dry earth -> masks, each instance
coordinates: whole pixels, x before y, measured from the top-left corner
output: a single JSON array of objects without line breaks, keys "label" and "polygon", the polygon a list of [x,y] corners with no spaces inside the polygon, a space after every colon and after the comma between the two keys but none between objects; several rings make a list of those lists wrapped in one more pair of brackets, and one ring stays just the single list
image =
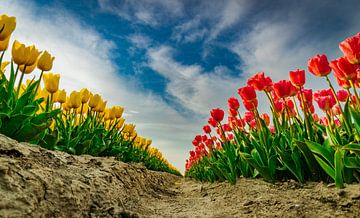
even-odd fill
[{"label": "dry earth", "polygon": [[99,158],[88,156],[73,156],[62,152],[50,151],[24,143],[20,143],[0,135],[0,217],[360,217],[360,185],[349,185],[344,189],[340,190],[322,183],[310,183],[301,185],[293,181],[276,184],[270,184],[258,179],[241,179],[233,186],[226,183],[202,183],[164,173],[150,171],[138,164],[128,164],[117,161],[112,158]]}]

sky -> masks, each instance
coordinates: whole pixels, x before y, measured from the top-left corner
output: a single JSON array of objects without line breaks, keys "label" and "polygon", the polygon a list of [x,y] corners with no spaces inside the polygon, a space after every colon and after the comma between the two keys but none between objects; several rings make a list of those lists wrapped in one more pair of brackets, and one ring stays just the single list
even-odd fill
[{"label": "sky", "polygon": [[[0,14],[6,14],[17,17],[17,26],[13,38],[27,44],[34,44],[41,50],[47,50],[56,57],[52,71],[61,74],[61,87],[68,91],[77,90],[86,87],[108,100],[109,106],[118,105],[125,107],[126,122],[135,123],[139,135],[153,139],[153,146],[159,148],[167,159],[182,172],[194,136],[202,132],[202,127],[207,121],[211,109],[217,107],[227,110],[227,99],[232,96],[237,96],[237,89],[245,85],[248,77],[257,72],[263,71],[275,81],[288,78],[288,71],[298,69],[306,69],[307,60],[317,54],[326,54],[330,60],[342,56],[337,45],[344,39],[360,32],[360,4],[355,0],[321,0],[315,1],[275,0],[271,1],[251,0],[136,0],[0,0]],[[306,87],[316,89],[326,88],[326,82],[308,73]],[[259,96],[259,110],[266,112],[269,106],[262,96]]]}]

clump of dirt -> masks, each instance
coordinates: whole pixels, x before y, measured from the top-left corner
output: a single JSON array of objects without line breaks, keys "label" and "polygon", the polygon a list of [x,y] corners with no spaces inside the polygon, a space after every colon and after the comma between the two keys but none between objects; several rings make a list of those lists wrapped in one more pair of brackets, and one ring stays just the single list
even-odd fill
[{"label": "clump of dirt", "polygon": [[321,183],[309,183],[302,185],[292,181],[270,184],[258,179],[239,179],[236,185],[231,185],[227,183],[202,183],[165,173],[151,171],[139,164],[128,164],[117,161],[113,158],[103,158],[87,156],[74,156],[62,152],[45,150],[37,146],[17,142],[4,136],[0,135],[0,217],[246,217],[250,216],[261,217],[360,217],[360,184],[349,185],[344,189],[340,190],[330,185]]}]

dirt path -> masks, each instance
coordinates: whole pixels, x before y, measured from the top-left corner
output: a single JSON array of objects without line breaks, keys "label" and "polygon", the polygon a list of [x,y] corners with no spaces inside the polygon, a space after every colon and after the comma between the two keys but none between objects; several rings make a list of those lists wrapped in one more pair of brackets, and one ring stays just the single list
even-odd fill
[{"label": "dirt path", "polygon": [[128,164],[117,161],[112,158],[96,158],[89,156],[73,156],[65,153],[45,150],[38,147],[20,143],[0,135],[0,217],[360,217],[360,185],[348,185],[345,189],[341,190],[319,183],[309,183],[303,186],[293,181],[275,184],[270,184],[258,179],[241,179],[233,186],[227,183],[202,183],[164,173],[150,171],[138,164]]}]

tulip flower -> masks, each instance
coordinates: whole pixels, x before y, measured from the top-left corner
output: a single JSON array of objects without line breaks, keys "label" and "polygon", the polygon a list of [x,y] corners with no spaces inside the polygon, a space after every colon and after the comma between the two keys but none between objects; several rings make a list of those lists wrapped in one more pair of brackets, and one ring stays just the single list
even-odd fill
[{"label": "tulip flower", "polygon": [[0,51],[4,51],[8,49],[9,42],[10,38],[10,35],[9,37],[1,41],[0,39]]},{"label": "tulip flower", "polygon": [[52,69],[53,63],[53,62],[55,58],[50,55],[46,50],[40,57],[37,63],[37,68],[41,70],[42,71],[50,71]]},{"label": "tulip flower", "polygon": [[273,89],[278,98],[285,98],[289,96],[290,96],[291,93],[293,88],[291,87],[293,86],[290,81],[286,80],[281,80],[278,82],[273,84]]},{"label": "tulip flower", "polygon": [[[302,95],[305,102],[306,103],[310,103],[311,105],[313,98],[313,94],[312,89],[303,89],[302,91]],[[301,97],[300,92],[298,92],[297,97],[299,101],[301,101]]]},{"label": "tulip flower", "polygon": [[65,103],[66,99],[66,92],[63,88],[63,90],[59,90],[54,94],[53,98],[53,102],[56,102],[61,104]]},{"label": "tulip flower", "polygon": [[102,111],[103,113],[106,107],[107,101],[100,101],[98,105],[95,109],[95,111],[101,113]]},{"label": "tulip flower", "polygon": [[337,93],[337,97],[340,102],[346,102],[347,98],[348,100],[349,95],[347,91],[343,90],[339,90]]},{"label": "tulip flower", "polygon": [[304,85],[305,83],[305,70],[301,70],[297,69],[296,71],[291,71],[289,72],[290,78],[290,80],[294,87],[295,86],[300,87]]},{"label": "tulip flower", "polygon": [[255,99],[251,101],[243,101],[244,106],[246,110],[250,111],[254,111],[257,107],[258,106],[258,102],[257,99]]},{"label": "tulip flower", "polygon": [[321,55],[317,54],[316,56],[308,60],[308,68],[311,73],[316,76],[323,77],[321,76],[326,76],[331,72],[331,68],[329,67],[329,63],[327,58],[325,54]]},{"label": "tulip flower", "polygon": [[206,134],[210,134],[211,132],[211,127],[209,125],[205,125],[203,128],[203,130]]},{"label": "tulip flower", "polygon": [[279,113],[281,113],[282,112],[284,108],[284,104],[282,100],[283,99],[279,99],[279,100],[274,101],[275,110]]},{"label": "tulip flower", "polygon": [[6,15],[1,15],[0,18],[0,41],[7,39],[12,33],[14,30],[16,26],[16,18],[14,17],[9,17]]},{"label": "tulip flower", "polygon": [[88,102],[90,98],[90,91],[89,93],[88,89],[84,88],[80,90],[81,99],[81,103],[83,104]]},{"label": "tulip flower", "polygon": [[351,88],[350,82],[346,80],[342,80],[342,79],[336,77],[337,82],[339,86],[345,89],[347,89]]},{"label": "tulip flower", "polygon": [[211,113],[211,116],[215,121],[219,123],[223,120],[224,116],[224,111],[222,109],[218,108],[211,110],[210,115]]},{"label": "tulip flower", "polygon": [[238,112],[236,112],[238,111],[230,108],[229,111],[228,111],[230,116],[232,117],[236,117]]},{"label": "tulip flower", "polygon": [[6,62],[2,62],[0,66],[0,73],[3,73],[1,74],[5,73],[5,69],[9,64],[11,62],[7,61],[4,61]]},{"label": "tulip flower", "polygon": [[344,55],[351,64],[360,64],[360,33],[358,33],[358,34],[352,37],[348,38],[339,44],[340,51],[341,50],[344,54]]},{"label": "tulip flower", "polygon": [[334,96],[330,88],[326,90],[320,90],[314,93],[314,99],[318,104],[319,108],[323,110],[323,111],[327,111],[331,109],[336,103],[335,97]]},{"label": "tulip flower", "polygon": [[119,106],[115,106],[114,109],[115,107],[115,117],[117,118],[121,118],[122,114],[123,114],[124,108]]},{"label": "tulip flower", "polygon": [[332,61],[331,60],[330,66],[334,71],[335,77],[336,77],[342,80],[352,80],[357,78],[357,71],[359,68],[359,66],[350,63],[347,58],[343,57],[341,57]]},{"label": "tulip flower", "polygon": [[247,85],[251,86],[256,90],[261,91],[265,90],[266,91],[271,91],[272,87],[272,81],[270,77],[266,77],[264,76],[264,72],[261,72],[257,73],[253,76],[248,79],[247,84]]},{"label": "tulip flower", "polygon": [[100,102],[101,100],[102,102],[101,96],[97,94],[96,94],[90,98],[89,103],[88,103],[90,107],[94,109],[95,108],[97,107]]},{"label": "tulip flower", "polygon": [[33,45],[31,46],[26,47],[24,51],[24,55],[26,58],[26,63],[25,61],[24,65],[29,66],[34,65],[36,62],[41,52],[37,51],[39,50]]},{"label": "tulip flower", "polygon": [[81,105],[81,99],[80,92],[74,91],[72,93],[71,91],[70,98],[70,104],[69,106],[74,109],[76,109],[80,107]]},{"label": "tulip flower", "polygon": [[264,122],[266,126],[269,126],[270,122],[270,116],[266,113],[262,114],[261,113],[260,117]]},{"label": "tulip flower", "polygon": [[238,89],[238,93],[244,102],[245,101],[254,101],[252,100],[256,99],[256,94],[255,90],[253,86],[248,86],[250,85],[243,87]]},{"label": "tulip flower", "polygon": [[211,127],[216,127],[217,126],[217,122],[218,121],[214,120],[211,116],[208,121],[209,125],[213,126]]},{"label": "tulip flower", "polygon": [[33,72],[35,70],[36,66],[36,62],[32,65],[28,66],[24,65],[20,65],[19,68],[20,71],[25,74],[29,74]]},{"label": "tulip flower", "polygon": [[53,94],[58,91],[59,87],[60,74],[47,73],[49,74],[43,74],[43,80],[45,85],[45,89],[50,93]]},{"label": "tulip flower", "polygon": [[240,105],[238,99],[234,97],[232,97],[228,99],[228,104],[230,109],[232,109],[236,111],[238,110]]},{"label": "tulip flower", "polygon": [[14,61],[17,65],[22,65],[26,63],[27,57],[25,55],[25,48],[26,48],[24,44],[22,44],[16,40],[15,40],[12,47],[12,57]]}]

